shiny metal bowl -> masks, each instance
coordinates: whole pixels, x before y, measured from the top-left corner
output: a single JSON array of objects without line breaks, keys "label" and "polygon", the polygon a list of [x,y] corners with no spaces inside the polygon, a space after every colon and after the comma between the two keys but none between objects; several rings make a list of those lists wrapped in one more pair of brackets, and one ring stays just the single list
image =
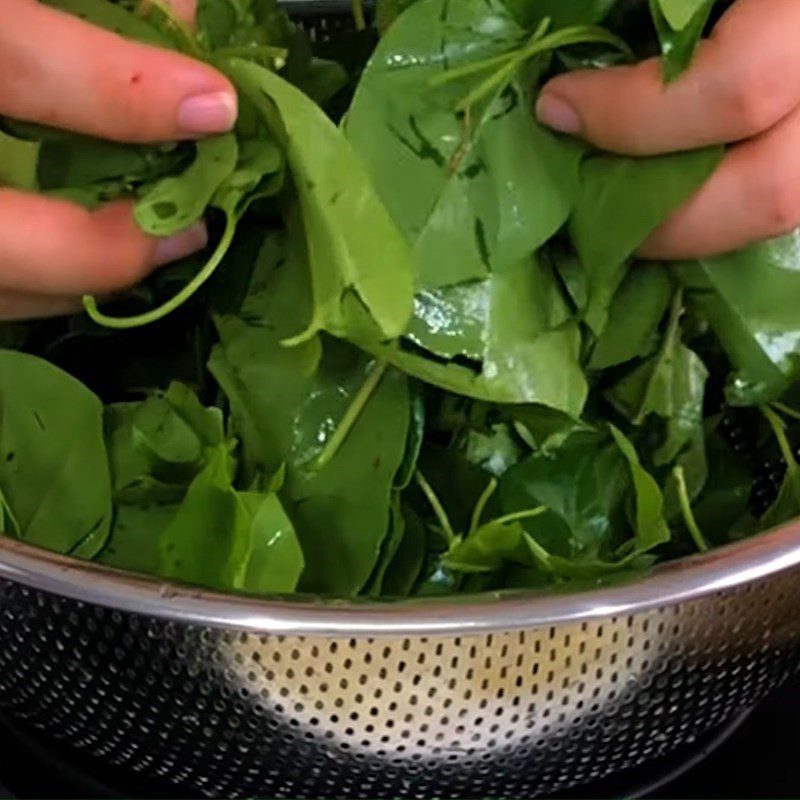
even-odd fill
[{"label": "shiny metal bowl", "polygon": [[793,675],[800,659],[800,524],[795,524],[704,556],[664,566],[635,583],[579,594],[521,594],[393,604],[364,604],[237,598],[171,585],[56,556],[9,540],[0,541],[0,704],[17,716],[89,753],[209,796],[319,798],[531,797],[582,784],[665,754],[734,717]]}]

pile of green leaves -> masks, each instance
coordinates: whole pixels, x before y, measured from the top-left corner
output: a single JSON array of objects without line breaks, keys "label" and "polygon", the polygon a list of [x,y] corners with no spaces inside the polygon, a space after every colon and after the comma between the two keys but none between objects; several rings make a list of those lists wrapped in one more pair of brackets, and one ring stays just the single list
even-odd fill
[{"label": "pile of green leaves", "polygon": [[[723,257],[676,265],[637,262],[634,253],[647,236],[707,179],[723,155],[721,147],[645,160],[611,156],[541,128],[530,113],[538,88],[555,73],[664,55],[665,81],[684,71],[702,34],[726,4],[705,0],[417,0],[380,0],[373,26],[355,2],[357,29],[315,43],[270,0],[201,0],[196,32],[180,24],[156,0],[47,0],[50,4],[133,38],[203,58],[226,74],[240,92],[241,114],[235,132],[203,142],[132,148],[5,120],[0,144],[5,182],[88,205],[133,195],[139,226],[152,235],[169,235],[206,216],[215,230],[212,251],[175,264],[102,309],[89,297],[86,316],[0,327],[0,514],[5,534],[39,546],[117,567],[229,591],[384,597],[595,584],[772,527],[800,514],[800,471],[792,448],[799,416],[793,409],[800,363],[800,238],[797,234]],[[754,480],[771,463],[768,480]]]}]

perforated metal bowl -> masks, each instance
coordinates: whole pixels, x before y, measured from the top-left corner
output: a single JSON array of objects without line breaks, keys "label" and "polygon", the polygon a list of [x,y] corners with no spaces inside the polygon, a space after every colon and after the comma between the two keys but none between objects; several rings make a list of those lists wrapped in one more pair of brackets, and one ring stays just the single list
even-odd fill
[{"label": "perforated metal bowl", "polygon": [[757,702],[797,670],[800,659],[800,524],[663,569],[634,584],[578,595],[522,595],[392,605],[265,601],[210,594],[139,578],[44,553],[12,541],[0,541],[0,704],[14,714],[89,753],[210,796],[294,798],[530,797],[581,784],[669,752]]}]

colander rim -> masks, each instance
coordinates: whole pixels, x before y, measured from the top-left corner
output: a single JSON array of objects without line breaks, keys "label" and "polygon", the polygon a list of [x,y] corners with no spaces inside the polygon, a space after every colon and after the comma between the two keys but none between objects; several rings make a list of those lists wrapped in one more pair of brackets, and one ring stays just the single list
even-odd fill
[{"label": "colander rim", "polygon": [[266,634],[345,637],[463,635],[522,630],[616,617],[687,602],[759,581],[800,566],[800,519],[772,531],[700,555],[661,565],[645,577],[625,584],[571,593],[531,591],[452,598],[387,602],[326,600],[298,598],[260,598],[223,594],[166,582],[59,555],[10,539],[0,538],[0,579],[83,603],[174,622]]}]

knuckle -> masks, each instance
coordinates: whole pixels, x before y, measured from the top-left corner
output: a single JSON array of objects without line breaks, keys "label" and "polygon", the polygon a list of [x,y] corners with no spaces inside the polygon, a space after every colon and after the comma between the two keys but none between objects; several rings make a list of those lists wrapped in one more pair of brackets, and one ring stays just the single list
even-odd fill
[{"label": "knuckle", "polygon": [[794,230],[800,223],[800,186],[788,176],[775,171],[765,178],[760,197],[760,206],[766,217],[766,221],[770,235],[775,236],[786,234]]},{"label": "knuckle", "polygon": [[772,126],[784,114],[782,98],[783,94],[779,79],[764,70],[751,69],[741,72],[726,89],[724,102],[728,109],[732,122],[746,134],[750,135],[761,132]]}]

